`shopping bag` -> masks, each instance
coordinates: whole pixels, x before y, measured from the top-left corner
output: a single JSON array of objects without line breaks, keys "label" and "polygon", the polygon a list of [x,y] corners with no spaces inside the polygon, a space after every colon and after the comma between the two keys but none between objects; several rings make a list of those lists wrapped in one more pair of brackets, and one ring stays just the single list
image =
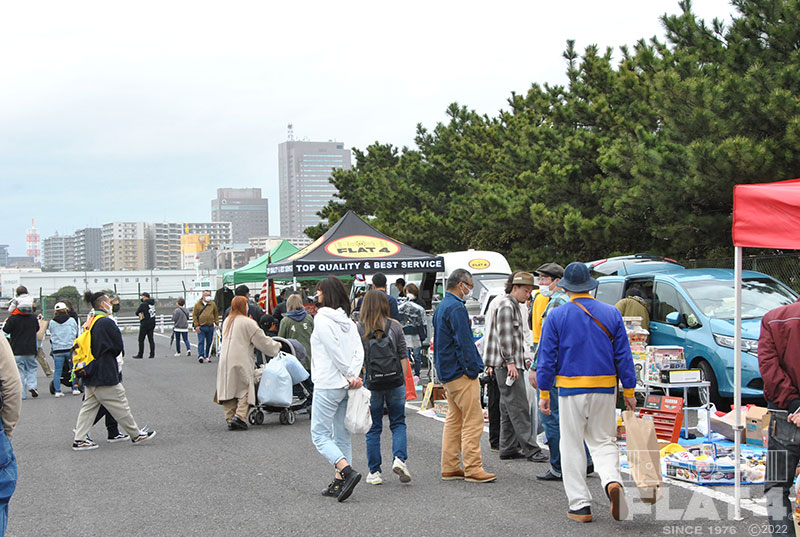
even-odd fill
[{"label": "shopping bag", "polygon": [[643,419],[636,416],[635,412],[626,410],[621,413],[625,427],[627,444],[627,456],[632,476],[638,489],[643,503],[654,504],[662,495],[662,479],[659,449],[653,419]]},{"label": "shopping bag", "polygon": [[408,401],[417,399],[416,389],[414,381],[413,374],[411,367],[407,367],[405,375],[405,382],[406,400]]},{"label": "shopping bag", "polygon": [[273,359],[265,366],[258,389],[257,397],[259,404],[284,408],[290,406],[292,401],[292,381],[291,376],[284,365],[283,360],[277,359]]},{"label": "shopping bag", "polygon": [[371,395],[370,391],[363,387],[348,390],[348,399],[344,425],[347,430],[353,434],[366,434],[372,426],[372,420],[370,410],[370,401]]}]

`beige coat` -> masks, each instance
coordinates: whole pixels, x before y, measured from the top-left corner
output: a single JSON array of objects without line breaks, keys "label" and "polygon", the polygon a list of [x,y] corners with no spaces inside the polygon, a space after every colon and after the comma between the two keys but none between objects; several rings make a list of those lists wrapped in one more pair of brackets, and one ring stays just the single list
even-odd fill
[{"label": "beige coat", "polygon": [[0,415],[5,433],[10,436],[19,418],[21,404],[22,386],[18,368],[10,345],[6,337],[0,335],[0,390],[2,391],[3,405]]},{"label": "beige coat", "polygon": [[254,348],[258,348],[263,353],[268,356],[277,356],[281,345],[265,335],[263,331],[254,320],[244,317],[238,317],[232,320],[228,318],[225,323],[232,322],[229,333],[223,338],[221,356],[218,364],[216,401],[220,402],[247,396],[248,403],[252,405],[256,404],[254,381]]}]

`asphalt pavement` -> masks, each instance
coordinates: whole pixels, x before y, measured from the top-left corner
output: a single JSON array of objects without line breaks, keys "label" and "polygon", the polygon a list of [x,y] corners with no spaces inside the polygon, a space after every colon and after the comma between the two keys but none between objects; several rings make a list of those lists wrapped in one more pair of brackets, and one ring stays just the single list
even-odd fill
[{"label": "asphalt pavement", "polygon": [[[538,482],[534,476],[547,470],[547,464],[502,460],[490,452],[486,433],[483,439],[484,467],[499,476],[495,483],[481,484],[440,480],[441,422],[407,410],[410,484],[402,485],[391,472],[391,442],[387,420],[383,426],[384,485],[366,485],[367,472],[364,437],[353,438],[353,466],[365,476],[351,498],[342,503],[319,494],[332,477],[332,469],[311,444],[308,416],[300,415],[294,425],[280,425],[277,414],[268,415],[264,424],[243,432],[228,431],[221,407],[213,403],[217,363],[200,364],[195,357],[175,357],[168,338],[158,334],[156,359],[124,360],[124,383],[136,422],[157,431],[157,437],[143,444],[106,443],[102,422],[93,428],[90,436],[100,444],[99,450],[72,452],[72,433],[82,398],[73,395],[55,399],[47,389],[48,378],[39,370],[40,397],[23,401],[20,422],[14,433],[13,444],[19,466],[18,487],[10,503],[8,537],[55,535],[84,536],[263,536],[267,535],[338,536],[369,535],[381,536],[572,535],[761,535],[767,520],[750,510],[743,510],[744,521],[732,521],[733,508],[726,495],[696,487],[666,483],[664,497],[653,507],[632,499],[629,520],[613,522],[598,476],[588,479],[594,498],[594,522],[584,525],[566,519],[567,503],[561,482]],[[136,352],[135,333],[124,337],[129,356]],[[633,483],[627,482],[629,497],[636,495]],[[762,496],[761,486],[746,495]]]}]

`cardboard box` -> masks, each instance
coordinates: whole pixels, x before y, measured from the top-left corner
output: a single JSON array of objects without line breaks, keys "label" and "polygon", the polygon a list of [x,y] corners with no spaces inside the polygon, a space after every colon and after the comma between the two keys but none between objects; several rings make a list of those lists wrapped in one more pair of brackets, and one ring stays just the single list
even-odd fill
[{"label": "cardboard box", "polygon": [[[711,430],[722,435],[729,440],[734,441],[735,439],[734,432],[735,416],[733,411],[721,417],[719,417],[712,413],[710,416],[710,422]],[[742,429],[740,441],[745,444],[745,431]],[[742,416],[742,424],[746,426],[746,415],[743,411]]]},{"label": "cardboard box", "polygon": [[752,406],[747,411],[745,422],[745,442],[748,444],[762,447],[766,447],[764,440],[768,437],[768,430],[770,415],[767,408]]}]

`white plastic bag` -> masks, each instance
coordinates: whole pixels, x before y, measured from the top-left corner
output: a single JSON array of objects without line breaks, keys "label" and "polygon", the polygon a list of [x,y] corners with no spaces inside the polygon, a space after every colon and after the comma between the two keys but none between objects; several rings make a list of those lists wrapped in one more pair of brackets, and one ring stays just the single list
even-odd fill
[{"label": "white plastic bag", "polygon": [[348,400],[344,424],[346,429],[353,434],[366,434],[371,427],[372,421],[370,409],[371,392],[362,386],[361,388],[348,390]]},{"label": "white plastic bag", "polygon": [[292,400],[292,379],[282,360],[277,357],[271,360],[264,368],[257,395],[258,403],[276,407],[290,407]]}]

